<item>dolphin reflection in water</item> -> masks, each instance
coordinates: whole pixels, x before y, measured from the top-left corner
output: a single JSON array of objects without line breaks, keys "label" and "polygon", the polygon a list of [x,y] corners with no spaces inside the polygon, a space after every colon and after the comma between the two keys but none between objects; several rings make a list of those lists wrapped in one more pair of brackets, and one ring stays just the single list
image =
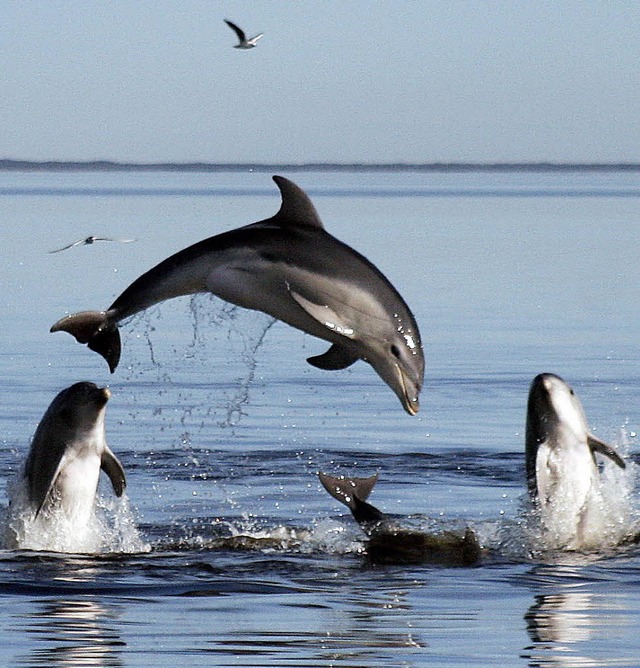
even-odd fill
[{"label": "dolphin reflection in water", "polygon": [[435,533],[426,533],[404,527],[366,501],[378,479],[377,474],[367,478],[334,477],[323,473],[318,473],[320,481],[329,494],[348,507],[368,538],[366,549],[368,558],[375,563],[431,563],[452,566],[470,566],[480,561],[481,549],[475,532],[469,528],[461,535],[452,531],[446,531]]},{"label": "dolphin reflection in water", "polygon": [[415,416],[419,409],[419,397],[424,377],[424,356],[418,327],[407,304],[386,277],[365,257],[326,232],[313,203],[303,190],[283,176],[273,176],[283,198],[279,211],[271,218],[220,234],[195,244],[169,257],[139,277],[104,311],[88,311],[66,316],[52,326],[51,332],[65,331],[104,357],[113,373],[119,361],[121,346],[118,323],[156,304],[178,296],[209,292],[235,305],[260,311],[332,344],[326,353],[307,359],[310,364],[322,369],[335,370],[347,368],[359,359],[368,362],[395,393],[408,413]]}]

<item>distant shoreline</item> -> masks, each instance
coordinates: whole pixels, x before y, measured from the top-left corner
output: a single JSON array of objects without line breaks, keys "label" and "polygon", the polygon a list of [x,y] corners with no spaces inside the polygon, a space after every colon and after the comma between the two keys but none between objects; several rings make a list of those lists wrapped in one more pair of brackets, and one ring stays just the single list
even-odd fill
[{"label": "distant shoreline", "polygon": [[381,172],[385,171],[406,172],[616,172],[621,171],[636,172],[640,171],[640,163],[556,163],[546,162],[524,163],[322,163],[209,163],[202,162],[184,163],[132,163],[100,160],[96,161],[38,161],[4,159],[0,161],[0,171],[22,171],[39,172],[43,171],[72,172],[92,171],[115,172],[140,171],[155,172],[277,172],[281,171],[292,172],[330,171],[337,172]]}]

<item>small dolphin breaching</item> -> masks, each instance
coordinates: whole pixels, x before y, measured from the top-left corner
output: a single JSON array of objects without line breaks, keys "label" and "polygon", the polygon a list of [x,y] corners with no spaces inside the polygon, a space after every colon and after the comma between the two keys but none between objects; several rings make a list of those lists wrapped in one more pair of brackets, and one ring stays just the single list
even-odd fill
[{"label": "small dolphin breaching", "polygon": [[387,278],[366,258],[326,232],[313,204],[304,191],[283,176],[273,176],[282,196],[282,205],[274,217],[205,239],[171,256],[135,280],[106,311],[87,311],[63,317],[50,328],[52,332],[65,331],[104,357],[113,373],[120,359],[121,345],[118,324],[133,315],[165,300],[189,294],[209,292],[233,304],[262,312],[332,344],[326,353],[307,359],[312,366],[328,370],[345,369],[361,358],[369,363],[396,394],[407,412],[413,416],[419,411],[419,397],[424,375],[424,356],[417,324],[408,306]]},{"label": "small dolphin breaching", "polygon": [[61,391],[53,400],[37,427],[24,468],[21,484],[16,487],[19,491],[11,501],[14,518],[28,509],[31,521],[38,521],[41,530],[54,516],[68,521],[73,532],[83,534],[87,529],[92,517],[101,468],[108,475],[116,496],[121,497],[126,485],[123,467],[106,443],[104,422],[107,402],[110,396],[109,390],[88,382],[79,382]]},{"label": "small dolphin breaching", "polygon": [[610,522],[603,516],[604,506],[600,485],[600,478],[595,455],[599,454],[612,461],[623,470],[626,466],[624,461],[613,448],[590,433],[581,403],[570,386],[559,375],[544,373],[534,377],[529,391],[526,425],[526,469],[529,493],[545,530],[550,534],[553,548],[580,549],[598,546],[602,540],[602,532]]},{"label": "small dolphin breaching", "polygon": [[122,496],[126,484],[123,467],[106,443],[104,420],[107,402],[110,397],[109,388],[99,388],[93,383],[79,382],[61,391],[50,405],[37,428],[25,466],[24,475],[27,481],[30,502],[36,517],[53,505],[59,504],[69,513],[81,512],[88,515],[95,499],[100,469],[106,472],[117,496]]},{"label": "small dolphin breaching", "polygon": [[238,44],[234,45],[234,48],[242,49],[244,50],[254,48],[257,44],[258,40],[263,37],[263,32],[251,38],[247,38],[245,33],[238,25],[226,19],[224,21],[235,33],[238,39]]},{"label": "small dolphin breaching", "polygon": [[318,473],[319,480],[330,495],[348,507],[368,538],[366,549],[367,555],[373,563],[431,563],[452,566],[469,566],[478,562],[481,555],[481,549],[475,532],[469,528],[461,535],[452,531],[446,531],[435,533],[426,533],[404,527],[367,502],[369,496],[378,479],[377,474],[367,478],[332,477],[324,473]]}]

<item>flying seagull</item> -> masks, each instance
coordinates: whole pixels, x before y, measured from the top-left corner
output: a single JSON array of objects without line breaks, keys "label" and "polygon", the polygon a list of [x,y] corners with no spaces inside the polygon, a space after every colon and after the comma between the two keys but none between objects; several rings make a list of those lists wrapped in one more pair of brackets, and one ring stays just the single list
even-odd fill
[{"label": "flying seagull", "polygon": [[225,23],[235,32],[238,38],[239,42],[234,48],[243,49],[249,49],[255,47],[258,41],[263,35],[263,32],[249,39],[247,39],[244,31],[239,27],[235,24],[230,21],[225,19]]},{"label": "flying seagull", "polygon": [[49,251],[49,253],[55,253],[63,251],[79,245],[90,245],[98,241],[115,241],[123,243],[127,243],[134,242],[136,239],[120,239],[103,237],[93,236],[89,236],[89,237],[77,240],[61,248]]}]

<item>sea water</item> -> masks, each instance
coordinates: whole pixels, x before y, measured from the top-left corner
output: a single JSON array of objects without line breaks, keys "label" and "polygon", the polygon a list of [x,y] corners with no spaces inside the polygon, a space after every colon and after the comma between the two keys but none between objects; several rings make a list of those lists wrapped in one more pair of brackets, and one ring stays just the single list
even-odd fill
[{"label": "sea water", "polygon": [[[39,420],[58,390],[82,379],[111,387],[106,420],[107,441],[126,469],[126,499],[114,499],[107,479],[101,482],[98,512],[100,538],[93,553],[65,553],[48,544],[0,549],[1,665],[145,666],[152,664],[243,666],[637,666],[640,660],[640,548],[614,543],[637,530],[637,435],[640,419],[639,300],[640,272],[640,174],[632,172],[454,173],[406,172],[283,172],[309,192],[328,230],[372,260],[400,291],[416,316],[425,347],[426,371],[420,414],[408,417],[393,393],[363,361],[336,373],[307,366],[304,358],[324,352],[328,345],[261,314],[238,309],[205,294],[166,302],[123,323],[121,364],[111,376],[103,359],[49,326],[68,312],[105,308],[132,280],[171,253],[213,234],[271,216],[279,206],[279,194],[268,173],[247,170],[224,173],[0,173],[2,320],[0,415],[1,504],[5,510]],[[629,463],[624,473],[604,468],[602,494],[610,500],[601,549],[582,552],[549,549],[531,528],[524,487],[524,423],[529,383],[538,372],[556,372],[576,389],[594,434],[615,446]],[[454,568],[424,564],[372,565],[366,558],[366,538],[347,511],[321,488],[316,472],[380,477],[369,501],[396,519],[427,530],[474,528],[486,551],[478,567]],[[52,254],[48,252],[90,235],[137,239],[135,243],[99,242]]]}]

